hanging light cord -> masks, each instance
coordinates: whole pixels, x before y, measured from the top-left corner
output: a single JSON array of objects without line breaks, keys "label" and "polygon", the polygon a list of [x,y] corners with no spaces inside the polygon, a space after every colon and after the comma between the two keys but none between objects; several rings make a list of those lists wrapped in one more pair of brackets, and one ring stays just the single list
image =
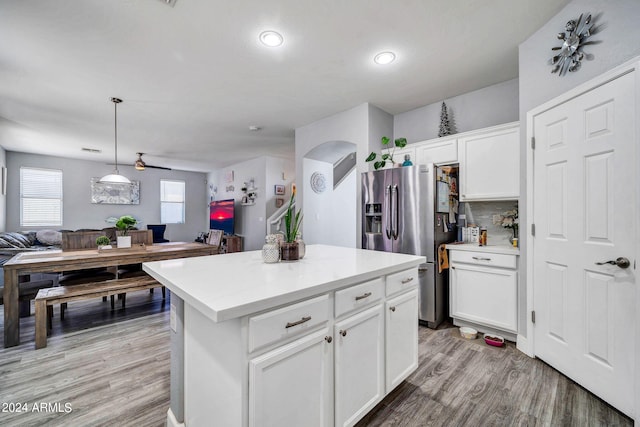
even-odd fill
[{"label": "hanging light cord", "polygon": [[117,159],[118,158],[117,153],[117,104],[122,101],[116,98],[111,98],[114,103],[114,123],[115,145],[115,173],[119,175]]}]

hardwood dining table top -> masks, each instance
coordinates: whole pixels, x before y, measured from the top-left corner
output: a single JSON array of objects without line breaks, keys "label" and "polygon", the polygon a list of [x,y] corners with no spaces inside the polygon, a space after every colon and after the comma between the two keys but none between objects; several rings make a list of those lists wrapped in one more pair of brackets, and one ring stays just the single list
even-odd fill
[{"label": "hardwood dining table top", "polygon": [[62,251],[58,250],[18,253],[4,264],[4,348],[20,345],[19,317],[19,277],[33,273],[69,271],[141,263],[146,262],[217,254],[218,250],[216,246],[193,242],[171,242],[158,244],[134,246],[128,249],[93,249]]}]

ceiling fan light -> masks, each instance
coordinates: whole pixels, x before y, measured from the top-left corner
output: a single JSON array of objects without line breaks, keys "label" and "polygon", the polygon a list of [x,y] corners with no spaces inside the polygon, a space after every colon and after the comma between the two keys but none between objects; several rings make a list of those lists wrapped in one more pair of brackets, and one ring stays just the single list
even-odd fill
[{"label": "ceiling fan light", "polygon": [[138,157],[135,162],[134,165],[135,169],[141,171],[145,170],[145,166],[146,166],[145,162],[143,161],[141,157],[143,153],[140,152],[136,153]]}]

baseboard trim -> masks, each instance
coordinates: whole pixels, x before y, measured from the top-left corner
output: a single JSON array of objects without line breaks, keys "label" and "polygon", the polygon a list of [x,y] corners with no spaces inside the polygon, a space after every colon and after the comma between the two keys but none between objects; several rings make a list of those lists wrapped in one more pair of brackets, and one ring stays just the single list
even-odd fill
[{"label": "baseboard trim", "polygon": [[170,408],[167,412],[167,416],[166,425],[168,427],[186,427],[184,423],[182,423],[178,422],[176,418],[171,409]]},{"label": "baseboard trim", "polygon": [[516,348],[520,351],[532,358],[535,357],[531,348],[530,349],[530,344],[528,339],[522,335],[518,334],[516,340]]}]

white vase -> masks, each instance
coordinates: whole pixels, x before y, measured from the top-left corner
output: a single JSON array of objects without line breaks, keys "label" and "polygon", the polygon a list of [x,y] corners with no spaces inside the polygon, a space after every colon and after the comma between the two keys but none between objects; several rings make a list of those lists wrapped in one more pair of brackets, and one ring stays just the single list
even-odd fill
[{"label": "white vase", "polygon": [[131,236],[117,236],[117,247],[120,248],[130,248],[131,246]]}]

